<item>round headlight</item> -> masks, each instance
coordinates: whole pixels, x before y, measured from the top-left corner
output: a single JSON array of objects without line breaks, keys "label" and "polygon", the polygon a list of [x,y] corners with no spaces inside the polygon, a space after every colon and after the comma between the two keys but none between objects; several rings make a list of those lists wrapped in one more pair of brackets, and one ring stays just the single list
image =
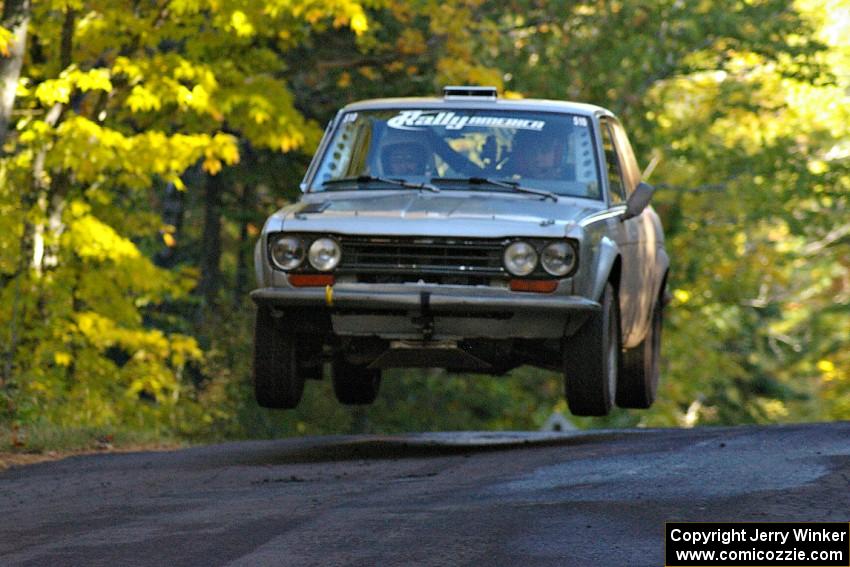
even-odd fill
[{"label": "round headlight", "polygon": [[276,266],[284,270],[291,270],[300,266],[305,257],[305,252],[303,240],[297,237],[283,235],[272,241],[270,248],[271,257]]},{"label": "round headlight", "polygon": [[325,237],[326,238],[320,238],[314,241],[309,248],[308,257],[310,263],[315,269],[325,272],[333,270],[339,263],[341,259],[341,250],[339,245],[334,239]]},{"label": "round headlight", "polygon": [[554,276],[563,276],[571,271],[575,263],[575,253],[573,247],[564,242],[558,242],[547,245],[541,253],[541,263],[546,272]]},{"label": "round headlight", "polygon": [[533,272],[537,266],[538,258],[537,252],[533,246],[523,241],[517,241],[509,245],[505,250],[503,256],[503,262],[506,269],[512,274],[518,276],[525,276]]}]

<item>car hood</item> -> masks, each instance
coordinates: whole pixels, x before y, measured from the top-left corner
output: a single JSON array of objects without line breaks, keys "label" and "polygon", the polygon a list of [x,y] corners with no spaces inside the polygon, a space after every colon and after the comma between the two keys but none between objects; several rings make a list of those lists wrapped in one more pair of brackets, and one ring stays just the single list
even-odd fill
[{"label": "car hood", "polygon": [[384,190],[305,195],[299,202],[283,209],[274,215],[267,230],[318,231],[347,234],[371,234],[498,237],[515,236],[538,236],[561,237],[577,228],[580,221],[604,209],[603,204],[583,199],[559,198],[557,203],[529,194],[470,191],[443,191],[439,193],[412,190],[394,191]]}]

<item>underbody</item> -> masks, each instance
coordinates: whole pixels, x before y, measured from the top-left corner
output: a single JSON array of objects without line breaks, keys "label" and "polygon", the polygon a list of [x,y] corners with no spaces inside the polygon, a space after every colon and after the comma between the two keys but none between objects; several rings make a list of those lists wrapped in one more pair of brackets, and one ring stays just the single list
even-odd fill
[{"label": "underbody", "polygon": [[589,313],[599,309],[599,303],[577,296],[523,294],[486,286],[452,286],[418,283],[381,285],[345,283],[325,288],[258,289],[251,295],[257,303],[271,308],[282,324],[296,327],[303,333],[322,337],[327,346],[321,355],[328,360],[341,353],[353,364],[366,364],[372,368],[417,367],[442,367],[454,371],[467,371],[500,374],[523,364],[558,369],[562,337],[569,335],[581,326]]}]

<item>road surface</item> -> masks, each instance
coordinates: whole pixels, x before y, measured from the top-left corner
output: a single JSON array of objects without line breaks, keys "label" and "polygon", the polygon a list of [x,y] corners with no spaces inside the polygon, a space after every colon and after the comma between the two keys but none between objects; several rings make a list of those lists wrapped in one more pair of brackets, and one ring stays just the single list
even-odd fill
[{"label": "road surface", "polygon": [[459,433],[309,438],[224,444],[171,452],[93,455],[11,469],[0,474],[0,565],[71,566],[167,565],[171,567],[228,565],[485,566],[662,566],[664,521],[850,521],[850,423],[676,430],[634,430],[565,434],[519,433]]}]

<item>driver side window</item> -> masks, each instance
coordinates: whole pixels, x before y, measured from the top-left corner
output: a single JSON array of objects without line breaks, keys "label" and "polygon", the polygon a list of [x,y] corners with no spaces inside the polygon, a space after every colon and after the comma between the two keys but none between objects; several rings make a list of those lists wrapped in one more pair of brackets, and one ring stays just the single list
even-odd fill
[{"label": "driver side window", "polygon": [[612,205],[621,204],[625,202],[625,193],[621,165],[614,143],[610,125],[606,120],[601,123],[601,133],[605,157],[610,201]]}]

